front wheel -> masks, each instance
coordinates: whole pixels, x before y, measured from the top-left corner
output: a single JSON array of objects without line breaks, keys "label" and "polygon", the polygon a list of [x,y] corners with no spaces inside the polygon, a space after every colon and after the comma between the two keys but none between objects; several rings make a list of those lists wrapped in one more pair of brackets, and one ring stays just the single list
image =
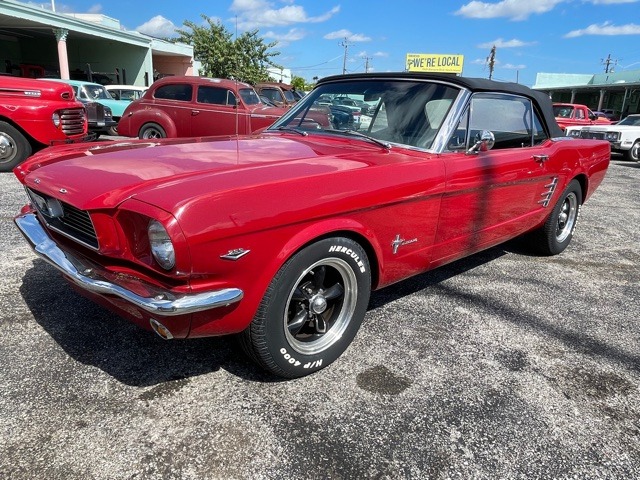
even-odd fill
[{"label": "front wheel", "polygon": [[144,139],[149,139],[166,138],[166,133],[164,129],[159,125],[155,123],[147,123],[142,126],[139,132],[139,138]]},{"label": "front wheel", "polygon": [[15,167],[31,155],[32,151],[31,145],[26,137],[18,130],[10,124],[0,120],[0,172],[9,172]]},{"label": "front wheel", "polygon": [[551,213],[543,226],[530,234],[530,243],[533,249],[543,255],[555,255],[564,251],[571,241],[579,216],[582,200],[582,188],[577,180],[572,180],[560,196]]},{"label": "front wheel", "polygon": [[344,352],[355,336],[365,315],[371,288],[371,274],[367,255],[359,244],[349,238],[338,237],[321,240],[303,249],[290,258],[281,268],[271,282],[251,324],[240,336],[241,345],[247,354],[262,367],[276,375],[288,378],[302,377],[329,365]]},{"label": "front wheel", "polygon": [[630,150],[628,150],[625,154],[627,160],[632,161],[639,162],[640,160],[640,140],[637,140],[633,145]]}]

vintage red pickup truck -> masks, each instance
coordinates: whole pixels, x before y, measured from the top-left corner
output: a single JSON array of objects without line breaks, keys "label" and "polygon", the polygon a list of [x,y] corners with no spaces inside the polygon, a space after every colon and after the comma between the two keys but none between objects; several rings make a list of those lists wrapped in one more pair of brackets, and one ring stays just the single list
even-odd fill
[{"label": "vintage red pickup truck", "polygon": [[87,115],[82,103],[76,100],[71,86],[63,84],[25,78],[6,76],[0,76],[0,171],[9,172],[35,151],[49,145],[82,141],[87,135]]},{"label": "vintage red pickup truck", "polygon": [[[354,339],[367,311],[370,292],[522,235],[533,252],[545,255],[560,254],[571,242],[582,206],[603,180],[610,160],[610,143],[566,137],[555,122],[549,96],[520,85],[454,76],[401,72],[327,77],[274,124],[258,135],[139,140],[60,147],[41,152],[13,170],[28,192],[29,202],[14,220],[37,254],[55,267],[85,295],[165,339],[237,334],[247,354],[271,373],[290,378],[309,374],[335,361]],[[368,103],[371,120],[357,131],[307,121],[319,98],[347,97]],[[423,322],[439,322],[425,311]]]},{"label": "vintage red pickup truck", "polygon": [[553,110],[556,121],[562,130],[564,130],[569,126],[580,126],[598,124],[609,124],[612,122],[605,117],[597,117],[587,106],[579,104],[563,103],[553,103]]}]

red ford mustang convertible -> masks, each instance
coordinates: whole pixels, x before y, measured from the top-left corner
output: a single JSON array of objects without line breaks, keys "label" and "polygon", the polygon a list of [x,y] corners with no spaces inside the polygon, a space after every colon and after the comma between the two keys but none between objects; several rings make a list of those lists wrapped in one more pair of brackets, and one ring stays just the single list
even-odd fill
[{"label": "red ford mustang convertible", "polygon": [[[258,364],[274,374],[292,378],[312,373],[336,360],[352,341],[365,315],[371,291],[525,234],[532,249],[543,255],[560,254],[570,243],[582,205],[604,178],[610,157],[609,142],[566,138],[555,122],[549,97],[519,85],[442,75],[387,73],[328,77],[262,134],[242,137],[145,140],[49,148],[14,169],[29,195],[29,203],[14,221],[38,254],[61,271],[80,291],[121,315],[167,339],[238,334],[245,350]],[[320,105],[347,98],[362,109],[359,122],[320,124],[312,120]]]}]

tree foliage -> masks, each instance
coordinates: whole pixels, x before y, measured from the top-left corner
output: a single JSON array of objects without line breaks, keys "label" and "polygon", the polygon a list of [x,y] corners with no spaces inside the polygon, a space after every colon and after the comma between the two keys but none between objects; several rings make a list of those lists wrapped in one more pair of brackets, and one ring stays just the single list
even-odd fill
[{"label": "tree foliage", "polygon": [[291,85],[297,90],[304,91],[308,89],[307,86],[305,79],[302,77],[297,76],[293,76],[291,81]]},{"label": "tree foliage", "polygon": [[202,63],[201,75],[218,78],[234,78],[249,83],[254,83],[268,79],[267,67],[282,68],[272,60],[280,53],[269,50],[275,46],[277,42],[265,43],[264,39],[259,37],[258,30],[254,30],[246,32],[234,39],[232,33],[228,31],[220,21],[215,21],[201,13],[202,18],[206,21],[206,25],[198,25],[191,21],[184,21],[182,25],[186,28],[176,30],[179,36],[176,41],[194,46],[194,57]]}]

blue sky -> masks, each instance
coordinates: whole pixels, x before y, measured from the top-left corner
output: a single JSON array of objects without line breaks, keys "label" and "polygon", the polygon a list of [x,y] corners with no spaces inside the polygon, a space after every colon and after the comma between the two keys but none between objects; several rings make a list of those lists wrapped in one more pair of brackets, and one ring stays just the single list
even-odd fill
[{"label": "blue sky", "polygon": [[464,76],[489,77],[486,60],[493,45],[497,47],[496,64],[492,78],[534,85],[536,73],[599,73],[605,70],[604,60],[610,56],[614,70],[640,70],[640,0],[504,0],[500,1],[356,0],[212,0],[207,2],[162,0],[132,4],[130,0],[112,0],[102,3],[87,1],[55,0],[56,12],[100,13],[119,20],[124,28],[159,37],[174,36],[174,28],[180,28],[185,20],[201,23],[201,13],[220,21],[232,32],[256,28],[267,41],[278,41],[276,62],[309,81],[313,78],[342,73],[345,50],[342,44],[347,43],[346,72],[363,72],[367,63],[370,71],[403,71],[406,53],[464,54]]}]

